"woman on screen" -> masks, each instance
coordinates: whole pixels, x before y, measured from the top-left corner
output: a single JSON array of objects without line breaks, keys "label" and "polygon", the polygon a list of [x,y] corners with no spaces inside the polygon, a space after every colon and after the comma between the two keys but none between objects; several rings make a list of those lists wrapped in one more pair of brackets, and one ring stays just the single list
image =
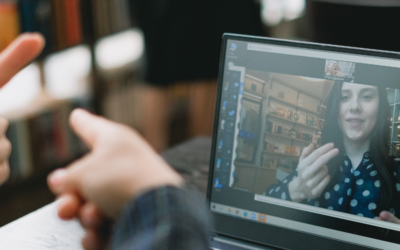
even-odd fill
[{"label": "woman on screen", "polygon": [[271,186],[266,190],[265,195],[286,200],[297,202],[314,206],[397,223],[396,213],[400,217],[400,176],[399,165],[390,154],[389,140],[390,114],[386,90],[380,87],[359,84],[336,82],[331,91],[327,101],[327,108],[325,114],[325,125],[322,131],[322,147],[315,149],[313,144],[305,148],[302,153],[296,170],[281,182]]},{"label": "woman on screen", "polygon": [[332,76],[345,77],[346,75],[342,72],[339,64],[337,63],[339,62],[334,62],[332,66],[327,65],[325,70],[326,74]]}]

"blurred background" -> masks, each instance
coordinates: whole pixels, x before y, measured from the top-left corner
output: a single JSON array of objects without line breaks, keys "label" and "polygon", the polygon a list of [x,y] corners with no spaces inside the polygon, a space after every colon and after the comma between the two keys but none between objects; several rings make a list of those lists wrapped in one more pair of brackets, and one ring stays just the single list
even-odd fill
[{"label": "blurred background", "polygon": [[217,83],[219,58],[222,34],[227,32],[279,38],[399,51],[400,45],[399,19],[400,5],[398,1],[386,0],[375,1],[339,0],[312,1],[300,0],[60,0],[0,0],[0,52],[19,34],[25,32],[41,32],[46,39],[46,46],[39,58],[29,65],[0,90],[0,114],[11,121],[6,135],[12,141],[13,151],[10,159],[11,175],[10,180],[0,188],[0,227],[53,201],[55,197],[47,190],[46,175],[56,168],[64,167],[87,152],[86,148],[68,127],[68,117],[73,108],[80,107],[137,129],[158,152],[196,136],[212,136],[212,130]]}]

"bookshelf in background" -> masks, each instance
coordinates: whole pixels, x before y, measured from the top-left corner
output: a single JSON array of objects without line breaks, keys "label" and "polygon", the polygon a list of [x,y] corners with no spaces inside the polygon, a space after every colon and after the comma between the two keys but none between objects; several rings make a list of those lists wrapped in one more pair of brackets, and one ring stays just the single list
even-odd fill
[{"label": "bookshelf in background", "polygon": [[0,51],[2,51],[8,44],[12,42],[14,38],[18,35],[19,31],[18,9],[16,4],[15,2],[7,1],[2,0],[1,2],[0,0],[0,32],[1,30],[0,38]]},{"label": "bookshelf in background", "polygon": [[83,1],[91,1],[93,13],[93,27],[94,35],[96,39],[109,35],[113,33],[128,29],[132,26],[131,21],[129,7],[127,0],[80,0]]},{"label": "bookshelf in background", "polygon": [[69,100],[55,100],[44,93],[39,96],[40,100],[36,102],[27,109],[22,110],[18,112],[13,112],[5,116],[10,122],[6,135],[14,147],[9,160],[11,172],[8,185],[12,185],[32,176],[36,176],[46,174],[56,167],[61,167],[85,153],[86,149],[82,142],[77,138],[68,125],[69,114],[75,107],[85,107],[77,100],[73,101]]},{"label": "bookshelf in background", "polygon": [[[323,120],[321,116],[323,106],[324,90],[329,90],[333,82],[315,79],[311,80],[302,77],[248,70],[245,78],[243,99],[240,109],[242,114],[239,125],[238,145],[236,151],[234,188],[259,194],[263,194],[267,187],[287,177],[297,166],[302,149],[312,143],[319,145]],[[299,90],[299,86],[304,87]]]},{"label": "bookshelf in background", "polygon": [[99,38],[121,31],[125,30],[131,27],[131,20],[129,12],[128,4],[126,0],[0,0],[0,27],[2,31],[0,38],[0,51],[14,39],[19,33],[28,32],[38,32],[42,33],[47,42],[44,54],[60,50],[83,43],[92,44]]},{"label": "bookshelf in background", "polygon": [[97,41],[94,47],[94,53],[96,60],[94,67],[95,67],[97,82],[95,92],[97,99],[100,100],[98,108],[104,116],[112,120],[129,125],[136,128],[140,127],[139,121],[141,113],[140,96],[142,92],[142,85],[140,81],[144,50],[144,41],[143,36],[140,30],[136,28],[131,28],[126,30],[103,37]]},{"label": "bookshelf in background", "polygon": [[[138,29],[129,29],[131,22],[127,0],[0,0],[0,52],[19,34],[25,32],[41,32],[46,40],[46,47],[34,64],[40,79],[37,88],[22,106],[5,104],[6,110],[0,110],[0,114],[10,119],[10,125],[7,134],[12,143],[14,149],[10,158],[11,177],[9,181],[2,189],[7,191],[39,176],[44,176],[55,168],[64,166],[86,152],[85,148],[68,127],[68,115],[74,107],[82,107],[113,119],[133,126],[137,125],[137,110],[131,100],[137,100],[137,89],[138,70],[143,52],[143,37]],[[0,96],[7,91],[7,96],[16,96],[11,101],[24,101],[16,94],[24,88],[9,90],[18,84],[12,81],[0,92]],[[88,69],[88,72],[71,72],[67,70],[78,70],[79,67]],[[71,85],[75,86],[75,91],[67,88]],[[90,64],[82,66],[82,60]],[[33,80],[25,78],[27,84]],[[69,76],[75,74],[79,76],[75,78]],[[24,70],[32,70],[30,66]]]},{"label": "bookshelf in background", "polygon": [[392,155],[398,159],[399,157],[400,159],[400,89],[387,89],[388,100],[390,108],[391,115],[390,122],[390,136],[389,134],[391,150]]},{"label": "bookshelf in background", "polygon": [[[298,160],[301,153],[302,149],[312,143],[318,146],[320,143],[321,118],[320,111],[322,100],[308,95],[284,85],[277,81],[272,79],[268,101],[266,121],[266,129],[264,135],[264,143],[263,166],[268,168],[271,164],[271,155],[281,154],[280,155]],[[294,170],[293,165],[288,168]],[[291,96],[285,98],[285,94]]]},{"label": "bookshelf in background", "polygon": [[[41,81],[40,71],[37,63],[33,63],[24,69],[5,86],[0,92],[0,115],[9,119],[9,127],[6,134],[12,145],[13,149],[9,159],[11,175],[7,184],[1,188],[0,194],[8,193],[9,190],[30,180],[37,179],[46,175],[55,168],[62,167],[85,153],[86,149],[73,133],[69,127],[68,118],[70,113],[74,108],[78,107],[90,109],[90,99],[85,95],[77,95],[73,88],[77,89],[76,85],[69,85],[70,89],[66,88],[61,89],[43,88]],[[53,67],[49,67],[49,62],[44,63],[45,72],[52,70],[57,73],[57,62],[52,61],[56,59],[64,61],[68,61],[66,58],[57,54],[53,55],[48,59]],[[67,98],[55,98],[60,91],[64,94],[69,93],[75,93],[75,95]],[[47,83],[51,83],[51,77],[46,77]],[[68,81],[75,78],[66,78],[61,76],[64,80]],[[70,75],[75,72],[71,69]]]}]

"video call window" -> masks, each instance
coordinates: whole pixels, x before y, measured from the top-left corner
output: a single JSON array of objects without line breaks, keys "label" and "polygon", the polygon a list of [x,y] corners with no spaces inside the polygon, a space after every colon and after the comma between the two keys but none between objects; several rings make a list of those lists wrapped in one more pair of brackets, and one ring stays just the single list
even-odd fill
[{"label": "video call window", "polygon": [[325,75],[326,79],[339,81],[354,82],[355,63],[335,60],[326,60],[325,69]]},{"label": "video call window", "polygon": [[[247,69],[244,84],[244,92],[240,107],[241,119],[238,125],[240,129],[234,162],[235,174],[233,188],[286,201],[342,212],[373,219],[383,211],[400,216],[400,173],[399,169],[400,133],[400,89],[392,89],[360,84],[354,79],[355,63],[326,60],[325,71],[325,79],[321,79],[259,71]],[[258,139],[250,138],[250,134],[259,135]]]}]

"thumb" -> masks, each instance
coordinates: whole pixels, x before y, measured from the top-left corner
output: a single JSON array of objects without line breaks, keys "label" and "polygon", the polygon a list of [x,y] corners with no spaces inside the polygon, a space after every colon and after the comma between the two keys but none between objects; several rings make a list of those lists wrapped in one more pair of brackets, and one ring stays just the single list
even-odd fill
[{"label": "thumb", "polygon": [[70,116],[70,124],[75,133],[81,138],[90,149],[93,149],[97,143],[101,135],[106,131],[113,127],[114,123],[104,118],[90,113],[82,109],[75,109]]}]

